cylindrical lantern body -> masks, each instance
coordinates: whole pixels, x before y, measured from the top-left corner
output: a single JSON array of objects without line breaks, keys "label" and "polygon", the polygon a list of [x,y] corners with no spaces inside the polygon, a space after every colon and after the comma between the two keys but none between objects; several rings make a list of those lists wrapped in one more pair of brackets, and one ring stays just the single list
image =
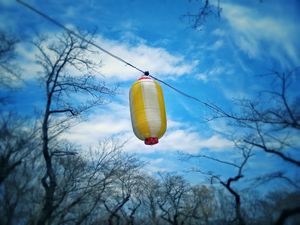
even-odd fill
[{"label": "cylindrical lantern body", "polygon": [[164,102],[162,89],[158,83],[158,82],[152,79],[148,76],[142,76],[139,80],[134,83],[131,88],[129,93],[131,118],[133,130],[136,136],[141,140],[145,141],[145,144],[152,145],[158,143],[158,139],[162,137],[166,130],[167,123],[166,120],[166,115],[165,106]]}]

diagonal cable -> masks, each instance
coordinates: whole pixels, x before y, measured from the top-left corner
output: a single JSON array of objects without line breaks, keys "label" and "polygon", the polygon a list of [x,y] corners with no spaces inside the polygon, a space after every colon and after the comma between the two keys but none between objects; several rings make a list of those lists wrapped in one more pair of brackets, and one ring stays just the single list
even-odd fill
[{"label": "diagonal cable", "polygon": [[83,41],[88,43],[105,53],[125,64],[146,75],[151,77],[157,81],[165,85],[180,94],[199,103],[200,103],[207,107],[211,110],[221,115],[225,116],[229,116],[228,114],[219,107],[213,104],[208,103],[201,100],[200,99],[180,90],[177,88],[158,78],[152,75],[149,75],[149,72],[141,69],[129,62],[118,56],[114,54],[97,44],[87,39],[64,25],[58,21],[37,9],[32,6],[29,4],[21,0],[16,0],[17,2],[30,10],[34,12],[45,19],[59,27],[78,38]]}]

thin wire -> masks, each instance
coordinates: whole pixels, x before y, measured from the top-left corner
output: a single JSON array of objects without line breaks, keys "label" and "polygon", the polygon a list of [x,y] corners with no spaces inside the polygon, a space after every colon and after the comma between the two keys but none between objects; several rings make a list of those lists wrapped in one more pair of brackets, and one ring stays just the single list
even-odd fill
[{"label": "thin wire", "polygon": [[60,27],[81,40],[88,43],[104,52],[114,58],[135,69],[139,71],[140,72],[144,73],[146,72],[142,70],[130,63],[116,55],[112,53],[98,45],[92,42],[91,42],[82,36],[78,34],[72,30],[68,28],[61,23],[54,19],[50,17],[44,13],[38,10],[27,3],[26,3],[21,0],[15,0],[19,3],[43,17],[49,21]]},{"label": "thin wire", "polygon": [[38,10],[32,6],[25,2],[21,0],[16,0],[18,3],[29,9],[47,20],[68,32],[78,38],[85,42],[86,42],[97,48],[103,52],[131,67],[144,74],[151,77],[161,83],[162,83],[173,90],[184,96],[200,103],[204,105],[209,108],[215,112],[219,113],[219,114],[228,116],[228,114],[222,110],[222,109],[217,106],[203,101],[198,98],[188,94],[176,88],[164,81],[152,75],[150,75],[148,71],[145,71],[139,68],[131,63],[116,55],[110,52],[97,44],[95,44],[79,34],[68,28],[64,25],[46,14]]},{"label": "thin wire", "polygon": [[200,103],[206,106],[212,110],[222,115],[230,116],[228,114],[220,108],[218,106],[211,104],[208,103],[203,101],[198,98],[188,94],[176,88],[164,81],[151,75],[148,75],[151,77],[161,83],[162,83],[170,88],[175,91],[184,96]]}]

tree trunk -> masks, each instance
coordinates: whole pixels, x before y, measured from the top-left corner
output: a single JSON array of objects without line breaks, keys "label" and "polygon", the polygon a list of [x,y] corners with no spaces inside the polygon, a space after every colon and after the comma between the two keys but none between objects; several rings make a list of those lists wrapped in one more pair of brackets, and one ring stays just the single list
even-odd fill
[{"label": "tree trunk", "polygon": [[51,99],[51,95],[48,94],[48,97],[42,127],[42,137],[43,145],[42,150],[46,165],[46,171],[41,181],[45,191],[44,201],[43,205],[42,210],[39,215],[37,221],[36,225],[45,225],[50,218],[53,212],[54,208],[54,195],[56,188],[56,179],[52,164],[52,160],[51,156],[49,152],[49,146],[48,127],[50,111]]}]

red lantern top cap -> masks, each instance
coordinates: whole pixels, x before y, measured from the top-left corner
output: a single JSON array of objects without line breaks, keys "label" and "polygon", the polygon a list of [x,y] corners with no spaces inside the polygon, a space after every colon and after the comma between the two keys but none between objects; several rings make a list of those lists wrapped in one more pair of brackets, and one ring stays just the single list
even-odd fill
[{"label": "red lantern top cap", "polygon": [[139,80],[150,79],[151,81],[151,77],[144,75],[142,76],[137,80]]}]

